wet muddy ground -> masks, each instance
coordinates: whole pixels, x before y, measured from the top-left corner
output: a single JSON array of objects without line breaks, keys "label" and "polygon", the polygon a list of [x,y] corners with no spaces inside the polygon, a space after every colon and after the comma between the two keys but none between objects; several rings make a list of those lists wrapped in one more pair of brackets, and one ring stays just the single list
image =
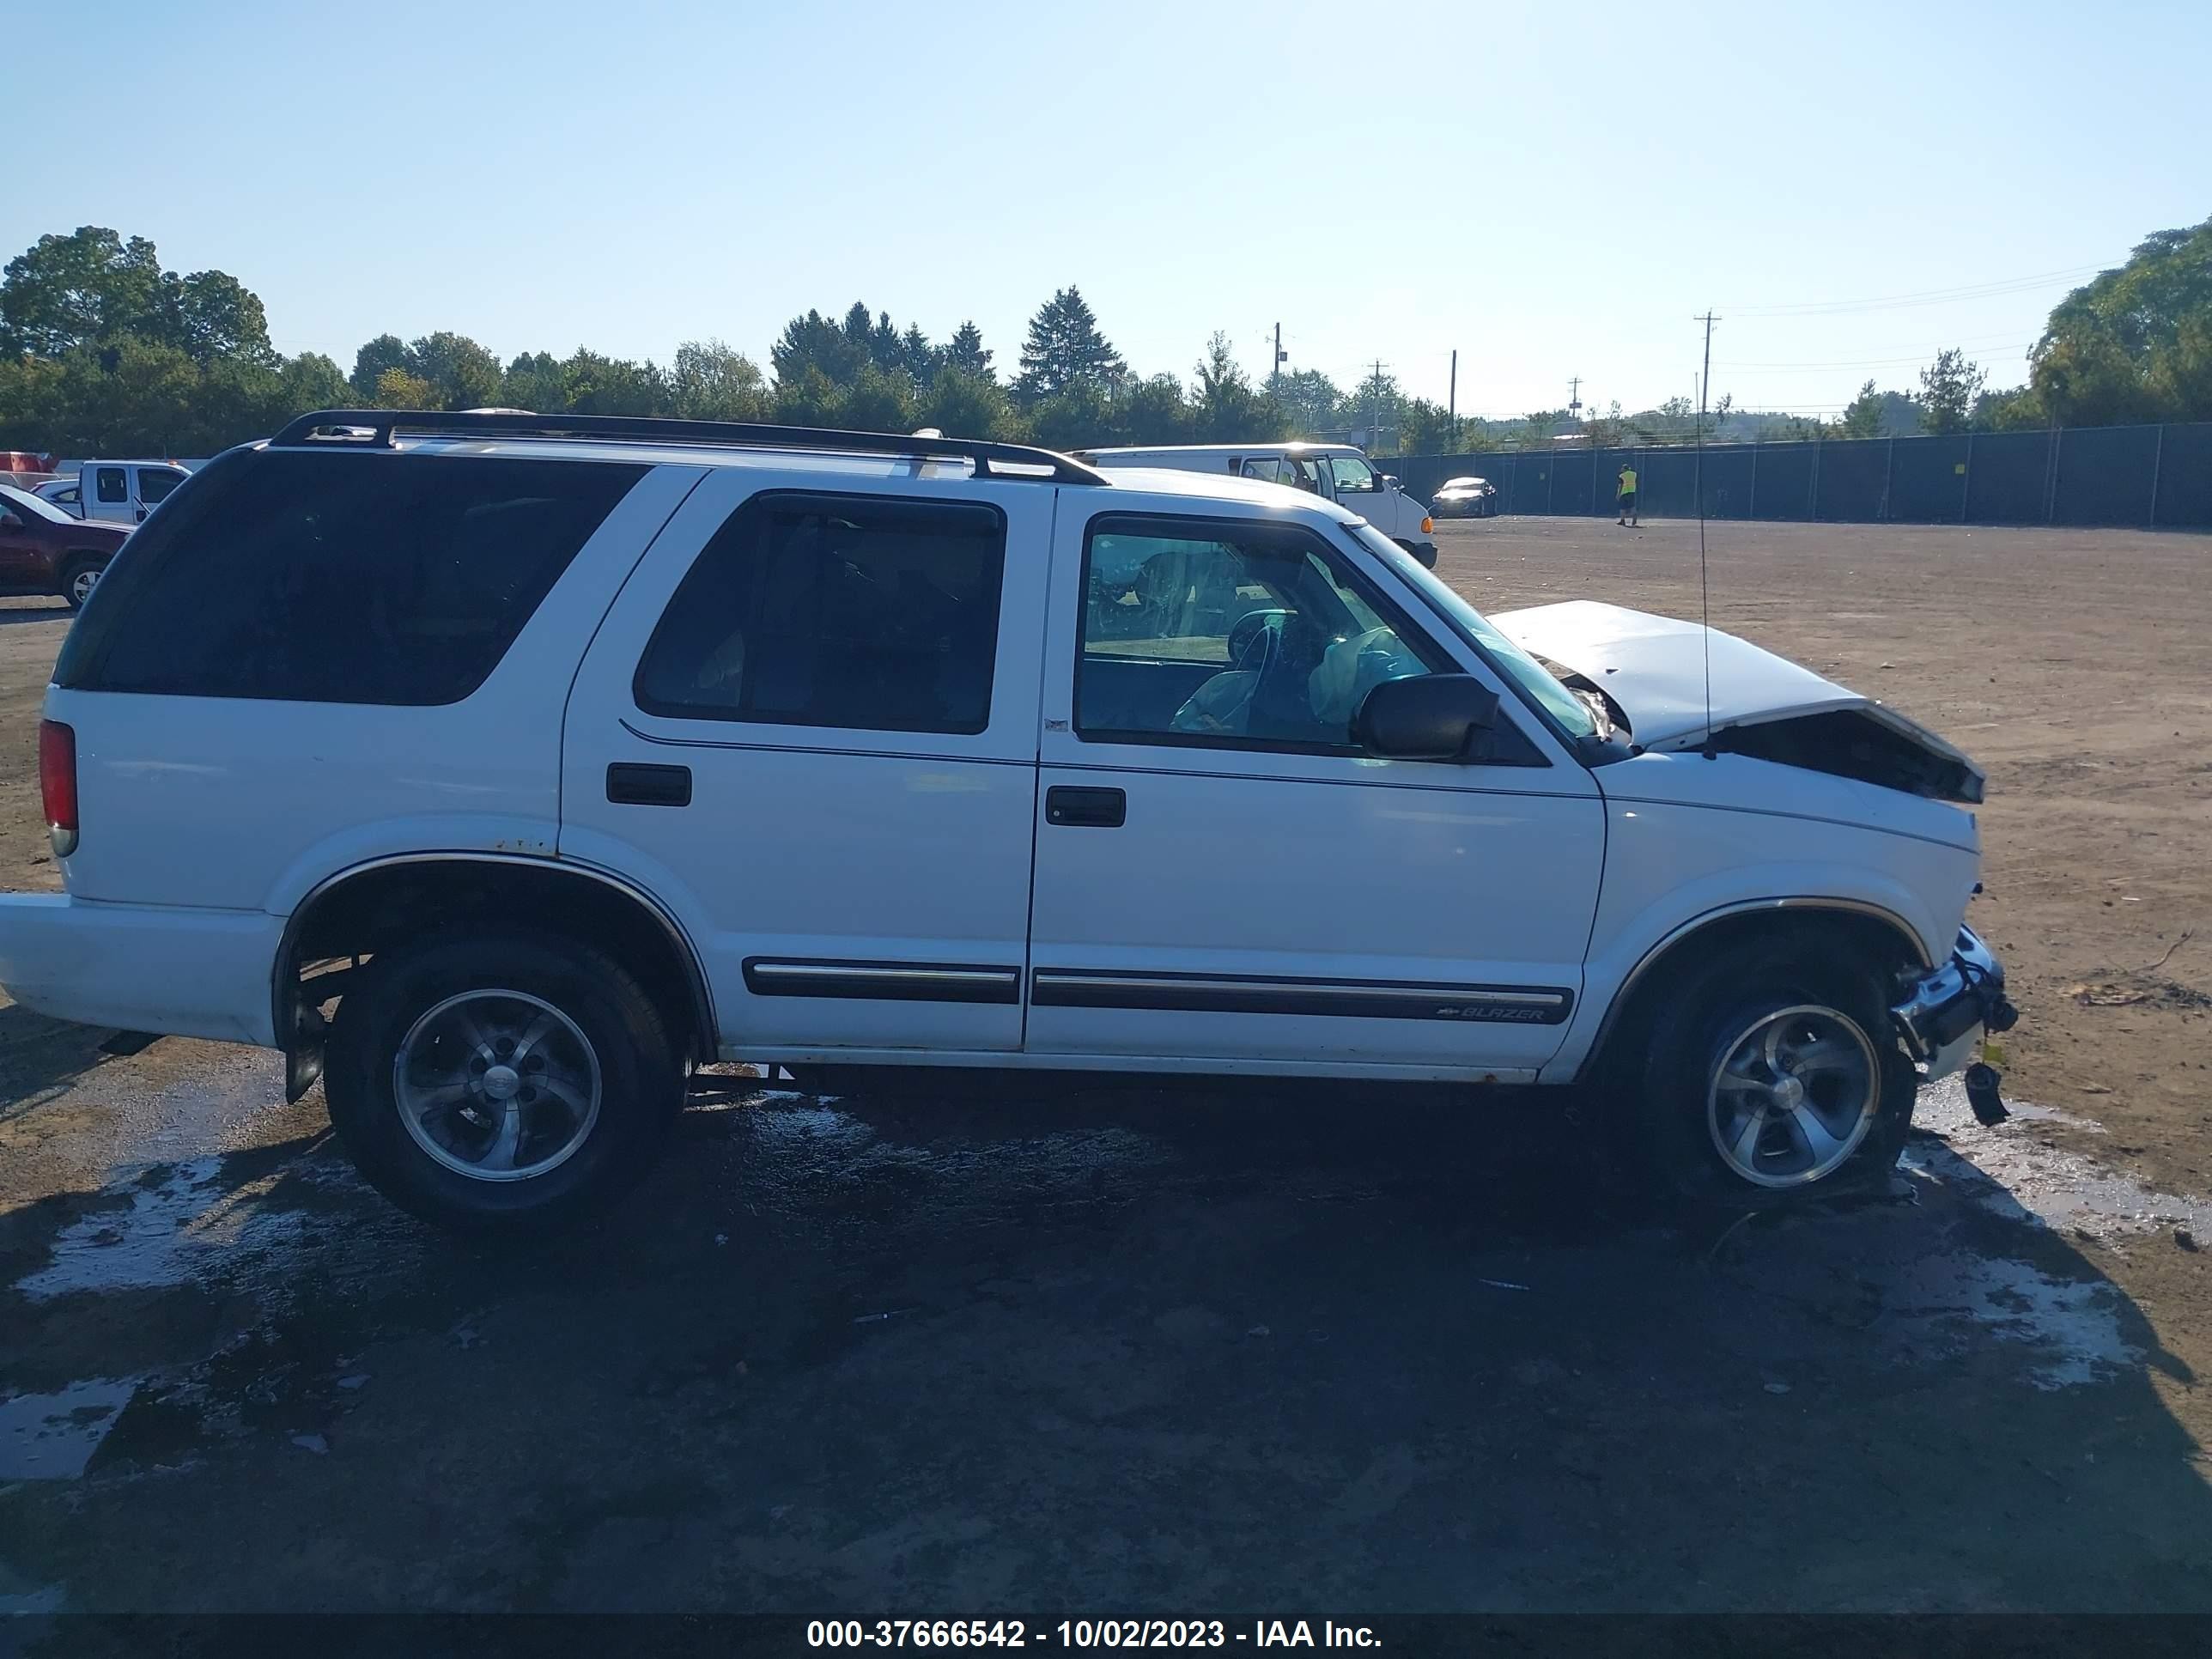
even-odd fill
[{"label": "wet muddy ground", "polygon": [[[648,1188],[599,1226],[526,1249],[460,1244],[398,1215],[352,1177],[313,1096],[284,1106],[274,1056],[172,1039],[138,1051],[0,1006],[0,1610],[712,1609],[1014,1617],[1532,1609],[2212,1609],[2212,1466],[2205,1459],[2209,1191],[2201,1010],[2069,997],[2081,959],[2148,960],[2102,903],[2100,868],[2157,895],[2168,940],[2202,916],[2204,872],[2167,870],[2154,839],[2187,813],[2154,787],[2074,902],[2020,900],[1992,799],[1992,933],[2027,969],[2008,1066],[2026,1086],[2011,1124],[1977,1126],[1954,1085],[1930,1090],[1890,1188],[1791,1217],[1682,1222],[1601,1195],[1585,1119],[1552,1094],[1060,1085],[814,1100],[711,1077]],[[1654,578],[1634,553],[1561,537],[1540,577],[1479,540],[1511,522],[1452,532],[1444,568],[1491,606],[1561,595],[1608,558],[1618,586]],[[37,642],[57,621],[0,627],[1,789],[13,789]],[[2007,737],[1960,731],[1937,724],[2019,778],[2063,729],[2022,711]],[[2076,1073],[2034,1055],[2107,1042],[2113,1018],[2135,1022],[2130,1072]],[[2081,834],[2081,800],[2057,795],[2032,835]],[[2177,697],[2209,735],[2209,674]],[[2203,982],[2187,945],[2160,972],[2185,989]],[[13,830],[29,885],[34,836]],[[1679,609],[1656,586],[1627,602]],[[1875,557],[1841,539],[1821,559]]]}]

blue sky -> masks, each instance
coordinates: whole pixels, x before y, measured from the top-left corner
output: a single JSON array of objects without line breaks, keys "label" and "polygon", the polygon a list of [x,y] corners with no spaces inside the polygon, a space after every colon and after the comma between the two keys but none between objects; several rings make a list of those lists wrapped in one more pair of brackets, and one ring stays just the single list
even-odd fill
[{"label": "blue sky", "polygon": [[1216,328],[1260,374],[1278,320],[1291,361],[1349,383],[1376,357],[1413,392],[1443,399],[1455,347],[1462,411],[1509,415],[1563,404],[1576,374],[1586,398],[1636,407],[1693,389],[1700,311],[1717,309],[1713,390],[1752,408],[1838,406],[1869,376],[1905,387],[1936,346],[1957,343],[2011,385],[2052,301],[2150,232],[2212,215],[2211,6],[2142,3],[1808,6],[1208,5],[562,4],[77,0],[43,70],[17,52],[9,100],[16,177],[46,180],[0,199],[0,252],[88,222],[153,238],[169,267],[227,269],[262,295],[279,349],[351,356],[374,333],[459,330],[497,351],[594,349],[665,359],[683,339],[718,336],[760,360],[786,317],[861,300],[940,338],[969,316],[1010,369],[1029,313],[1059,285],[1078,283],[1133,368],[1186,374]]}]

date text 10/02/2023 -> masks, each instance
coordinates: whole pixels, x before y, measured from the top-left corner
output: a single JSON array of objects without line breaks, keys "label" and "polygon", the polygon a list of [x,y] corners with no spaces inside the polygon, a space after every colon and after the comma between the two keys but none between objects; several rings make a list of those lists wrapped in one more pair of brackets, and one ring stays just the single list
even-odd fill
[{"label": "date text 10/02/2023", "polygon": [[1371,1627],[1320,1620],[1318,1632],[1308,1620],[1255,1620],[1246,1628],[1233,1628],[1223,1620],[1117,1619],[1061,1620],[1056,1626],[1016,1620],[811,1620],[806,1627],[809,1647],[1017,1648],[1057,1645],[1072,1648],[1221,1648],[1234,1644],[1262,1648],[1373,1648],[1382,1644]]}]

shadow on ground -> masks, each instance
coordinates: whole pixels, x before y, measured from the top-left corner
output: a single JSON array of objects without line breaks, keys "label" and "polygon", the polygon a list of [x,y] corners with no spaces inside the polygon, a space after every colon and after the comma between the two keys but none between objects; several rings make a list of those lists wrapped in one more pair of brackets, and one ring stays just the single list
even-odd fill
[{"label": "shadow on ground", "polygon": [[1107,1610],[2195,1608],[2212,1607],[2212,1486],[2156,1386],[2194,1383],[2130,1301],[2055,1232],[2008,1218],[1973,1167],[1925,1136],[1890,1194],[1793,1218],[1686,1229],[1626,1216],[1598,1199],[1581,1130],[1545,1101],[1268,1087],[1230,1095],[1104,1087],[1044,1098],[731,1096],[692,1111],[649,1189],[600,1226],[527,1249],[467,1247],[415,1225],[359,1188],[332,1147],[306,1140],[151,1169],[131,1188],[12,1218],[0,1376],[11,1394],[104,1377],[130,1385],[77,1480],[24,1480],[0,1492],[0,1548],[15,1576],[83,1609],[396,1608],[996,1611],[1041,1620]]}]

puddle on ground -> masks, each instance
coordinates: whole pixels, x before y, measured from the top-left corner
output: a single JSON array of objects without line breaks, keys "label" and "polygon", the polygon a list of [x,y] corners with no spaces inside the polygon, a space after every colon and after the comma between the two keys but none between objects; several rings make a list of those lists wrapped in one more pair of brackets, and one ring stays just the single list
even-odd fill
[{"label": "puddle on ground", "polygon": [[0,1480],[50,1479],[71,1480],[79,1476],[137,1390],[139,1379],[91,1379],[73,1382],[55,1394],[21,1395],[0,1401]]},{"label": "puddle on ground", "polygon": [[1952,1250],[1896,1267],[1883,1284],[1883,1334],[1901,1359],[1924,1359],[1931,1348],[1948,1354],[1960,1354],[1988,1338],[2028,1346],[2035,1353],[2025,1373],[2034,1387],[2050,1391],[2104,1381],[2141,1363],[2142,1352],[2123,1334],[2125,1300],[2117,1287],[2100,1279],[2075,1279],[2052,1276],[2021,1260]]},{"label": "puddle on ground", "polygon": [[[2212,1218],[2212,1206],[2204,1200],[2155,1192],[2081,1155],[2052,1146],[2009,1123],[1984,1128],[1972,1116],[1961,1078],[1953,1076],[1927,1088],[1919,1097],[1914,1114],[1915,1127],[1942,1139],[1916,1136],[1901,1159],[1903,1169],[1948,1186],[1991,1213],[2099,1239],[2175,1227],[2187,1228],[2202,1237]],[[2096,1132],[2100,1127],[2087,1120],[2027,1103],[2007,1103],[2016,1121],[2056,1121]]]},{"label": "puddle on ground", "polygon": [[[2212,1211],[2204,1200],[2154,1192],[2088,1158],[2046,1144],[2021,1126],[2041,1119],[2101,1133],[2094,1121],[2028,1103],[2007,1102],[2014,1121],[1987,1127],[1973,1118],[1960,1077],[1949,1078],[1925,1090],[1915,1108],[1916,1133],[1899,1163],[1904,1173],[1945,1188],[1983,1211],[2003,1219],[2100,1242],[2184,1226],[2202,1234]],[[1890,1283],[1887,1311],[1901,1322],[1893,1334],[1909,1344],[1942,1335],[1947,1323],[1956,1328],[1947,1346],[1962,1348],[1977,1332],[2031,1345],[2039,1352],[2027,1376],[2037,1387],[2052,1390],[2097,1382],[2142,1362],[2142,1350],[2124,1335],[2124,1297],[2101,1278],[2057,1278],[2021,1260],[1960,1250],[1904,1266]]]},{"label": "puddle on ground", "polygon": [[209,1155],[175,1164],[156,1185],[111,1184],[107,1191],[129,1193],[129,1210],[97,1212],[82,1217],[58,1233],[48,1266],[16,1282],[18,1291],[39,1302],[76,1292],[167,1287],[188,1284],[215,1265],[243,1252],[264,1253],[298,1245],[309,1218],[301,1211],[269,1209],[262,1201],[282,1172],[235,1187],[223,1182],[221,1158]]},{"label": "puddle on ground", "polygon": [[[129,1207],[87,1213],[57,1233],[47,1265],[16,1282],[16,1291],[35,1302],[78,1292],[166,1288],[214,1279],[264,1279],[277,1286],[294,1278],[299,1256],[313,1246],[359,1237],[362,1222],[339,1218],[332,1206],[295,1207],[276,1188],[339,1198],[368,1196],[367,1186],[344,1164],[321,1158],[298,1159],[242,1182],[225,1174],[226,1158],[210,1154],[109,1182],[104,1193],[129,1198]],[[343,1276],[404,1267],[413,1255],[402,1244],[391,1257],[354,1251]],[[394,1231],[410,1225],[393,1210],[387,1213]]]}]

